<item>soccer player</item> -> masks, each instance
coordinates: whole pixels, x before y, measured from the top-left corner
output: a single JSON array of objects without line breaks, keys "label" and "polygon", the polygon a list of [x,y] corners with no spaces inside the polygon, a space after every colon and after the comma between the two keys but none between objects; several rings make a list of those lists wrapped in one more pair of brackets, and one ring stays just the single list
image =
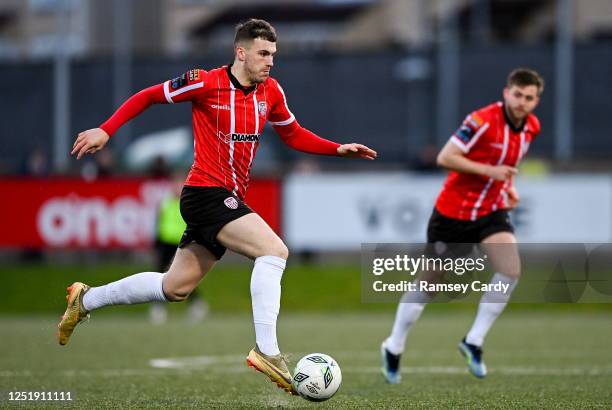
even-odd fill
[{"label": "soccer player", "polygon": [[81,132],[73,145],[72,153],[77,159],[102,149],[117,129],[151,105],[161,103],[191,102],[194,139],[194,162],[185,182],[180,201],[181,212],[187,226],[168,273],[142,272],[103,286],[93,288],[77,281],[68,288],[68,306],[58,327],[58,341],[62,346],[67,343],[76,325],[92,311],[110,305],[125,305],[157,301],[184,301],[203,277],[229,249],[255,260],[250,285],[256,345],[248,354],[247,363],[265,374],[281,388],[292,393],[291,376],[277,343],[276,324],[280,306],[281,280],[288,256],[288,248],[266,223],[243,202],[249,183],[249,175],[266,120],[271,123],[284,143],[297,150],[314,154],[374,159],[377,153],[364,145],[354,143],[341,145],[319,137],[299,124],[289,109],[283,89],[270,75],[276,50],[277,35],[274,28],[265,20],[251,19],[236,26],[233,63],[212,70],[192,69],[176,78],[145,89],[132,96],[100,127]]},{"label": "soccer player", "polygon": [[[519,201],[519,196],[513,184],[513,178],[517,173],[517,166],[540,131],[539,121],[532,112],[538,104],[544,87],[544,81],[538,73],[530,69],[518,68],[509,74],[503,93],[503,100],[479,109],[469,114],[437,156],[438,165],[450,170],[433,210],[427,229],[427,243],[432,244],[447,244],[444,248],[452,248],[452,244],[479,244],[489,254],[489,261],[495,270],[491,282],[509,285],[507,293],[492,291],[483,293],[473,325],[465,337],[459,344],[459,350],[465,356],[470,373],[480,378],[487,376],[486,366],[482,359],[482,348],[485,337],[493,324],[505,307],[520,276],[520,262],[513,228],[507,212],[516,207]],[[391,334],[381,345],[382,371],[385,378],[392,385],[401,381],[399,364],[409,330],[419,318],[426,304],[435,296],[426,292],[417,291],[404,294],[397,310]],[[456,250],[463,245],[455,245]]]}]

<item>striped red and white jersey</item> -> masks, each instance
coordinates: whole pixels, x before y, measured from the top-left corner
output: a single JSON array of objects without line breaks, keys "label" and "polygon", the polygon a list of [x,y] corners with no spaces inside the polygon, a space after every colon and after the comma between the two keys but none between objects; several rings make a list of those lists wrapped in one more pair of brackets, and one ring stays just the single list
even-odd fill
[{"label": "striped red and white jersey", "polygon": [[263,83],[245,89],[231,73],[228,65],[208,71],[193,69],[176,78],[163,83],[164,94],[168,103],[191,102],[194,140],[194,161],[186,181],[186,185],[195,186],[223,186],[242,199],[248,187],[250,172],[266,120],[276,127],[288,126],[296,120],[288,107],[284,93],[278,82],[269,76]]},{"label": "striped red and white jersey", "polygon": [[[521,127],[516,129],[509,120],[502,102],[498,102],[475,111],[468,115],[459,128],[451,137],[451,141],[462,150],[467,158],[477,162],[493,165],[505,165],[516,167],[527,152],[531,143],[540,132],[540,123],[535,115],[529,114]],[[450,171],[435,204],[436,209],[443,215],[447,217],[462,220],[476,220],[497,210],[507,208],[507,193],[512,181],[499,181],[480,175]]]}]

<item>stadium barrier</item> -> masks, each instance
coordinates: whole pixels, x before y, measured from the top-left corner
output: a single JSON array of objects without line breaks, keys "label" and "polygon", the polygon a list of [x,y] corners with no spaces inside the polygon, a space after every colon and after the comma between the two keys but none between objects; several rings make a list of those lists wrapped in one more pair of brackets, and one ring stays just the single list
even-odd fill
[{"label": "stadium barrier", "polygon": [[[442,185],[444,175],[432,175],[428,176],[404,173],[327,173],[323,174],[293,174],[284,180],[283,225],[287,244],[291,250],[332,251],[359,251],[361,243],[424,243],[427,224],[437,195]],[[582,174],[578,175],[556,175],[534,179],[518,178],[515,183],[521,196],[521,204],[512,214],[520,243],[555,243],[560,242],[583,243],[612,241],[612,176]]]},{"label": "stadium barrier", "polygon": [[[443,179],[441,175],[419,175],[404,173],[326,173],[309,175],[291,174],[283,180],[257,179],[252,182],[246,201],[256,211],[284,238],[292,251],[359,251],[362,243],[416,243],[424,241],[427,222]],[[170,182],[133,178],[113,178],[87,182],[77,178],[37,179],[12,178],[0,180],[0,223],[0,248],[140,249],[149,247],[153,239],[155,226],[155,215],[159,202],[171,189]],[[516,184],[521,195],[521,205],[512,213],[520,242],[543,243],[568,242],[579,243],[612,242],[612,176],[582,174],[544,177],[537,179],[518,178]]]},{"label": "stadium barrier", "polygon": [[[159,180],[112,178],[88,182],[78,178],[34,179],[13,178],[0,180],[0,225],[2,229],[0,235],[0,247],[40,249],[44,248],[135,249],[149,247],[154,239],[156,214],[160,201],[171,192],[172,186],[169,181]],[[276,231],[280,233],[280,204],[281,192],[280,183],[275,180],[254,180],[250,188],[246,202],[261,215]]]}]

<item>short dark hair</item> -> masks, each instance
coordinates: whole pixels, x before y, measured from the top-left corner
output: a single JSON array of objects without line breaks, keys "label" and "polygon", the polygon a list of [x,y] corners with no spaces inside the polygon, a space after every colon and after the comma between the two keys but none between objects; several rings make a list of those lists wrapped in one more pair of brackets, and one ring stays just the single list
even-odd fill
[{"label": "short dark hair", "polygon": [[538,90],[538,95],[541,95],[544,89],[544,79],[534,70],[526,68],[517,68],[512,71],[508,76],[507,81],[507,87],[510,87],[514,85],[522,87],[526,86],[535,85]]},{"label": "short dark hair", "polygon": [[234,44],[238,44],[240,42],[253,40],[259,38],[272,42],[277,42],[277,37],[276,32],[273,26],[265,20],[259,19],[251,18],[236,25],[236,30]]}]

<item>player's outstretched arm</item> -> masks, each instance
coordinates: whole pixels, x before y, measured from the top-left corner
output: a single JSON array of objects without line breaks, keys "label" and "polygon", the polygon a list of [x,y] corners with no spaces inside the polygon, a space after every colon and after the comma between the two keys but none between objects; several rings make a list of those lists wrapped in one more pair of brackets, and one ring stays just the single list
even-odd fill
[{"label": "player's outstretched arm", "polygon": [[296,150],[307,153],[322,155],[327,155],[370,159],[371,160],[375,159],[377,155],[375,151],[361,144],[354,143],[341,145],[337,143],[320,137],[307,129],[303,128],[295,119],[288,124],[273,126],[285,144]]},{"label": "player's outstretched arm", "polygon": [[132,96],[116,110],[114,114],[98,128],[95,128],[79,133],[71,151],[72,155],[77,155],[77,160],[86,154],[92,154],[98,151],[104,147],[112,135],[124,124],[141,113],[152,104],[163,103],[167,102],[163,89],[163,84],[159,84],[143,90]]},{"label": "player's outstretched arm", "polygon": [[437,164],[441,167],[459,172],[482,175],[500,181],[504,181],[510,179],[519,172],[516,168],[504,165],[493,165],[481,163],[470,159],[466,157],[464,152],[455,144],[450,139],[437,156]]},{"label": "player's outstretched arm", "polygon": [[337,149],[337,152],[339,156],[351,158],[361,158],[370,160],[374,160],[377,156],[377,152],[364,145],[355,143],[353,143],[340,145]]}]

